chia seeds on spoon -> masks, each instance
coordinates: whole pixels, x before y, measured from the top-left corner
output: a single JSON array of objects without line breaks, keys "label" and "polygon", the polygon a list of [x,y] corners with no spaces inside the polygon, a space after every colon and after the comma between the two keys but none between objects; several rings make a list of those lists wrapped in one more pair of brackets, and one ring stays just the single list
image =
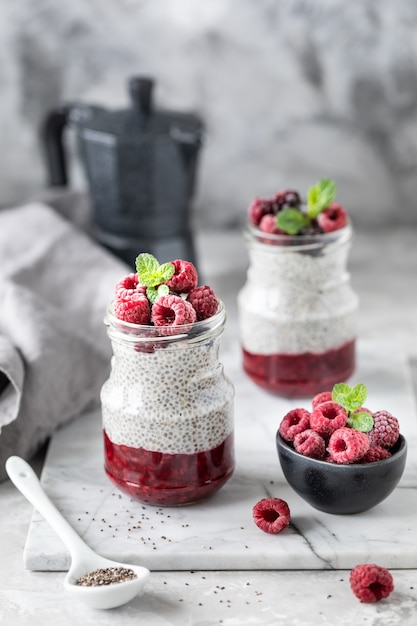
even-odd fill
[{"label": "chia seeds on spoon", "polygon": [[80,586],[100,586],[120,583],[135,579],[137,576],[133,570],[131,569],[120,567],[110,567],[106,568],[100,568],[87,573],[83,576],[76,580],[76,584]]}]

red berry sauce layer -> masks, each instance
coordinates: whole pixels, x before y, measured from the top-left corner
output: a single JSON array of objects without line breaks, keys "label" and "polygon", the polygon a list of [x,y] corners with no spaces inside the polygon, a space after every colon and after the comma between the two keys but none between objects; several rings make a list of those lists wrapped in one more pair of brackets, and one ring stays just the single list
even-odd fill
[{"label": "red berry sauce layer", "polygon": [[355,340],[350,340],[337,348],[327,350],[321,353],[313,353],[307,352],[299,354],[252,354],[243,348],[243,368],[247,375],[257,384],[270,392],[289,397],[303,397],[317,394],[322,391],[330,391],[334,384],[342,380],[346,380],[353,372],[355,368]]},{"label": "red berry sauce layer", "polygon": [[221,487],[232,475],[234,466],[233,432],[222,443],[213,449],[191,454],[170,454],[114,444],[104,430],[105,456],[105,469],[107,474],[119,489],[139,501],[153,505],[176,506],[198,501],[211,495]]}]

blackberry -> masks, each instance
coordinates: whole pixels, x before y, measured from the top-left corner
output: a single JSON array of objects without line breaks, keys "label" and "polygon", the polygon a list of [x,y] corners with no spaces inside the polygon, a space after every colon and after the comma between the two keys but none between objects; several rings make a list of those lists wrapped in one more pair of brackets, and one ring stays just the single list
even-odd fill
[{"label": "blackberry", "polygon": [[301,208],[301,200],[300,196],[298,192],[294,190],[283,190],[277,193],[276,193],[273,199],[274,207],[276,213],[283,210],[287,208]]}]

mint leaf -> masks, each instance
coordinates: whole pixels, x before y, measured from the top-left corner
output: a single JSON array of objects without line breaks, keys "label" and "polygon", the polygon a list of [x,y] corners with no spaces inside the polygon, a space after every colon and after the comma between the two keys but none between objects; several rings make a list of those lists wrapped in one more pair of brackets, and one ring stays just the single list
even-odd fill
[{"label": "mint leaf", "polygon": [[157,287],[152,286],[148,286],[146,290],[146,295],[151,304],[154,304],[157,299],[158,298],[163,295],[168,295],[169,293],[169,288],[166,284],[162,284]]},{"label": "mint leaf", "polygon": [[173,263],[167,263],[160,265],[157,260],[152,254],[146,253],[141,253],[136,259],[136,270],[141,284],[148,287],[155,287],[169,280],[174,273],[175,269]]},{"label": "mint leaf", "polygon": [[351,388],[346,383],[341,383],[334,385],[332,392],[332,400],[342,406],[348,413],[358,410],[364,403],[367,396],[367,390],[365,385],[360,383]]},{"label": "mint leaf", "polygon": [[157,290],[157,293],[158,297],[164,295],[168,295],[170,290],[169,291],[169,287],[165,284],[160,284]]},{"label": "mint leaf", "polygon": [[372,429],[374,424],[374,420],[371,414],[365,411],[359,411],[361,412],[351,414],[347,420],[347,424],[351,427],[362,432],[370,432]]},{"label": "mint leaf", "polygon": [[331,202],[336,198],[336,186],[333,180],[325,179],[321,179],[319,182],[309,188],[307,198],[307,203],[308,207],[307,214],[309,218],[315,218],[323,210],[328,207]]},{"label": "mint leaf", "polygon": [[367,390],[364,384],[356,384],[350,391],[347,397],[348,406],[350,411],[354,411],[360,408],[364,403],[366,399],[367,395]]},{"label": "mint leaf", "polygon": [[294,208],[287,208],[277,214],[277,226],[282,230],[290,235],[294,235],[298,234],[301,230],[309,225],[309,219],[302,213],[298,210]]},{"label": "mint leaf", "polygon": [[154,304],[156,300],[158,297],[158,291],[156,288],[152,286],[148,286],[146,290],[146,295],[151,304]]},{"label": "mint leaf", "polygon": [[348,409],[346,405],[348,396],[350,392],[350,388],[347,384],[343,383],[339,383],[334,385],[332,392],[332,400],[340,405],[346,409]]},{"label": "mint leaf", "polygon": [[166,263],[159,266],[159,274],[162,279],[160,282],[165,282],[169,280],[173,275],[175,270],[174,265],[171,263]]}]

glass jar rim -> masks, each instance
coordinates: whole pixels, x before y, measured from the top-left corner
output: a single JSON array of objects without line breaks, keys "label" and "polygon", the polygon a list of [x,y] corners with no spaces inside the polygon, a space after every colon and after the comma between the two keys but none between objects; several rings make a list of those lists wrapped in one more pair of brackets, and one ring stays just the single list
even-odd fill
[{"label": "glass jar rim", "polygon": [[353,235],[353,229],[350,219],[347,224],[342,228],[329,232],[304,235],[275,234],[262,231],[256,226],[249,221],[247,221],[244,233],[246,239],[254,241],[262,245],[266,244],[277,249],[288,252],[293,252],[299,250],[304,250],[321,248],[325,248],[333,244],[338,245],[349,241]]},{"label": "glass jar rim", "polygon": [[113,301],[109,303],[105,314],[104,323],[107,327],[107,332],[112,339],[135,344],[151,342],[156,347],[158,344],[163,345],[186,340],[189,343],[198,343],[204,341],[210,336],[215,336],[223,331],[226,321],[226,312],[224,304],[221,300],[218,300],[218,309],[216,313],[210,317],[206,319],[187,324],[175,326],[166,326],[142,325],[124,321],[116,317],[113,312]]}]

